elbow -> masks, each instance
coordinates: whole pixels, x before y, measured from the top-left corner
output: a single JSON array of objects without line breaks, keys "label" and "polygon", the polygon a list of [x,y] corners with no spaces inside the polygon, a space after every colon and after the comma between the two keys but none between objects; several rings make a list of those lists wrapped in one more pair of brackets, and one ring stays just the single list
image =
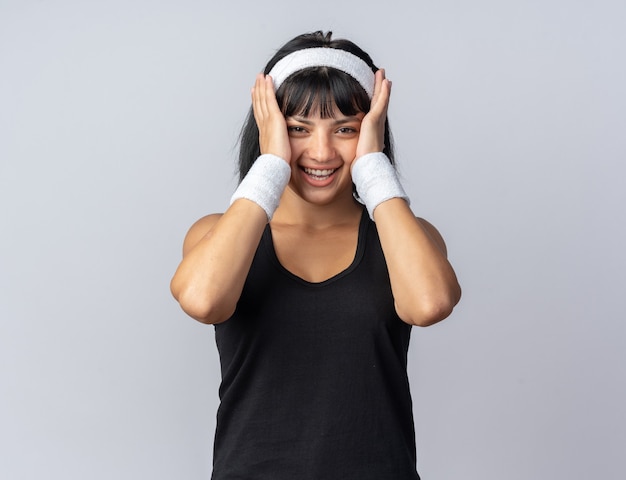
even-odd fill
[{"label": "elbow", "polygon": [[445,319],[450,316],[454,308],[459,301],[461,295],[460,290],[447,296],[443,296],[436,298],[420,299],[407,306],[396,305],[396,309],[399,317],[406,323],[416,326],[425,327],[433,325]]},{"label": "elbow", "polygon": [[183,311],[189,316],[199,322],[206,324],[216,324],[221,323],[231,317],[235,310],[234,306],[229,307],[223,302],[219,302],[212,299],[210,295],[202,295],[190,288],[178,288],[173,281],[171,287],[171,291],[174,297],[178,302]]},{"label": "elbow", "polygon": [[190,296],[188,297],[183,295],[178,301],[183,311],[189,316],[199,322],[205,324],[218,324],[223,322],[230,318],[234,312],[234,308],[227,308],[223,305],[215,303],[207,299],[199,299],[194,296]]},{"label": "elbow", "polygon": [[186,314],[198,322],[209,325],[213,325],[221,323],[229,319],[234,312],[226,313],[222,310],[215,309],[192,305],[184,306],[181,303],[181,307]]}]

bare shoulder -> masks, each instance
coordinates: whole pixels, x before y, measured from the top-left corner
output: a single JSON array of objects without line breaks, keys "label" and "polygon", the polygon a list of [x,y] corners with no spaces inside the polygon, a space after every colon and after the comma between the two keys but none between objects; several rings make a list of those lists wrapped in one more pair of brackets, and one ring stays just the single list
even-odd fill
[{"label": "bare shoulder", "polygon": [[196,221],[189,229],[185,237],[183,247],[183,256],[187,254],[193,247],[197,245],[200,240],[210,233],[210,232],[223,214],[211,214],[203,217]]},{"label": "bare shoulder", "polygon": [[421,226],[422,226],[445,255],[447,256],[447,248],[444,240],[442,236],[435,226],[426,220],[422,218],[418,217],[417,219]]}]

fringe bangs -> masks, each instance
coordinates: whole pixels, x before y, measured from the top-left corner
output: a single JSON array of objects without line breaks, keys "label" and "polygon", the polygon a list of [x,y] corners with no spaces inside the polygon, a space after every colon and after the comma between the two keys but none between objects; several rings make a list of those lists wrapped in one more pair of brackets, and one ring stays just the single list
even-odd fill
[{"label": "fringe bangs", "polygon": [[298,116],[307,117],[318,112],[322,118],[333,118],[336,107],[343,115],[350,116],[360,112],[367,113],[370,107],[370,100],[366,92],[358,82],[346,73],[326,67],[312,67],[298,72],[287,79],[276,93],[279,106],[285,116]]}]

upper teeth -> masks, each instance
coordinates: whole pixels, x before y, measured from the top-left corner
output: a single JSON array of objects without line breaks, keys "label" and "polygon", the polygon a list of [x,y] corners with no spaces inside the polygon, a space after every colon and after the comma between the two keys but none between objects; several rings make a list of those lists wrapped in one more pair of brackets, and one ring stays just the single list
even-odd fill
[{"label": "upper teeth", "polygon": [[327,176],[331,174],[336,170],[334,169],[328,169],[320,170],[318,169],[304,168],[304,170],[307,174],[317,176]]}]

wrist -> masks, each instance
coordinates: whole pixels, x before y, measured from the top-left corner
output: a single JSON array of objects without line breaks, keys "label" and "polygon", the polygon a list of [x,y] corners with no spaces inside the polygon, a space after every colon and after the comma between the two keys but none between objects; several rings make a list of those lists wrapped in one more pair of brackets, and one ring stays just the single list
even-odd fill
[{"label": "wrist", "polygon": [[408,203],[411,203],[399,180],[397,173],[394,167],[387,156],[381,152],[377,152],[364,155],[356,160],[352,167],[352,179],[355,185],[358,196],[365,205],[371,218],[374,219],[374,211],[378,205],[392,198],[402,198]]},{"label": "wrist", "polygon": [[280,199],[285,188],[289,181],[291,174],[291,169],[288,163],[280,157],[272,154],[263,154],[257,158],[248,172],[235,191],[231,198],[230,205],[236,200],[242,198],[252,201],[261,207],[265,212],[269,222],[279,204]]}]

